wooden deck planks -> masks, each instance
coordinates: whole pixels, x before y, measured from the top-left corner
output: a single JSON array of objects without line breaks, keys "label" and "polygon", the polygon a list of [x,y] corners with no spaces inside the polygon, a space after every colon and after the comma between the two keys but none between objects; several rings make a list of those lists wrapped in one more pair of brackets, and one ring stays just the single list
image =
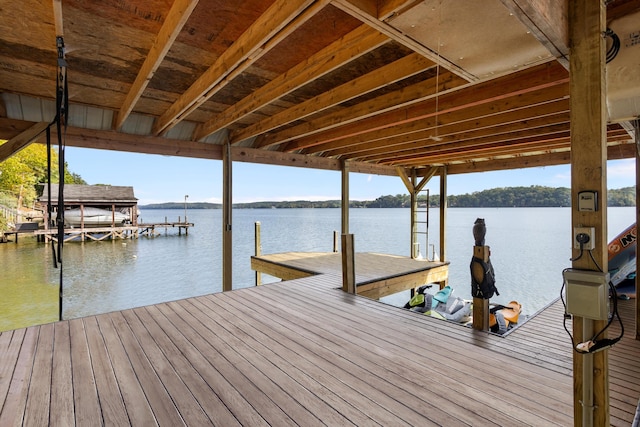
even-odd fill
[{"label": "wooden deck planks", "polygon": [[[571,346],[562,326],[562,306],[557,302],[507,336],[499,337],[339,291],[341,276],[326,274],[299,280],[195,298],[2,333],[0,339],[0,425],[300,425],[572,425]],[[640,342],[628,336],[610,351],[611,425],[630,425],[640,393]],[[623,316],[629,317],[634,302],[624,301]],[[617,325],[612,325],[609,336],[617,335]]]},{"label": "wooden deck planks", "polygon": [[[460,384],[465,384],[465,389],[469,394],[464,399],[467,408],[472,408],[475,398],[479,403],[476,409],[480,414],[487,404],[499,409],[504,401],[511,405],[517,396],[512,396],[508,390],[513,387],[513,377],[506,378],[502,389],[502,384],[494,384],[501,367],[491,374],[475,372],[480,377],[474,377],[474,369],[470,367],[465,372],[464,367],[470,363],[464,343],[454,340],[450,346],[440,347],[443,342],[438,333],[430,334],[422,329],[424,326],[417,325],[420,329],[412,330],[404,323],[395,330],[385,333],[389,329],[394,327],[391,317],[384,319],[385,331],[372,331],[371,326],[376,324],[362,315],[363,311],[360,306],[357,309],[344,313],[345,317],[352,316],[345,324],[354,325],[361,333],[346,339],[357,344],[357,348],[384,348],[388,359],[397,362],[389,364],[393,371],[399,365],[413,366],[411,372],[420,372],[420,380],[424,381],[425,374],[429,379],[425,385],[432,386],[434,391],[449,392],[448,397],[460,404]],[[333,310],[322,323],[332,324],[335,318],[336,329],[340,323],[340,314]],[[359,342],[358,336],[368,337],[369,341]],[[486,357],[491,357],[492,363],[501,363],[488,353]],[[554,405],[555,401],[548,401],[546,408]],[[425,359],[421,364],[414,365],[414,361]],[[451,359],[457,357],[458,361],[451,363]],[[287,297],[281,294],[277,300]],[[471,390],[468,386],[475,386],[476,390]],[[521,404],[528,405],[526,398]],[[425,318],[424,319],[439,322],[435,319]],[[416,316],[421,320],[425,316]],[[508,364],[510,360],[502,360]],[[405,313],[412,315],[416,313]]]}]

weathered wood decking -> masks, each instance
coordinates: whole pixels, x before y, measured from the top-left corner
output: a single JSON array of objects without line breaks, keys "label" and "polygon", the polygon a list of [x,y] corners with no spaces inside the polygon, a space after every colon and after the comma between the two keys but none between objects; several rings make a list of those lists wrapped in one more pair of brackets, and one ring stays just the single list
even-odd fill
[{"label": "weathered wood decking", "polygon": [[[505,338],[475,331],[340,291],[341,276],[326,274],[302,279],[22,329],[0,334],[0,425],[227,425],[535,425],[572,425],[571,349],[562,326],[562,306],[556,303]],[[630,425],[640,393],[640,343],[629,336],[610,351],[611,403],[612,425]],[[633,301],[625,301],[620,304],[626,318],[632,311]]]},{"label": "weathered wood decking", "polygon": [[[376,299],[420,286],[426,283],[440,283],[445,284],[448,278],[449,262],[437,262],[413,259],[409,257],[386,254],[368,253],[355,253],[355,269],[357,294]],[[317,274],[342,274],[342,259],[340,253],[313,252],[286,252],[251,257],[251,266],[253,270],[271,275],[286,280],[306,277]]]}]

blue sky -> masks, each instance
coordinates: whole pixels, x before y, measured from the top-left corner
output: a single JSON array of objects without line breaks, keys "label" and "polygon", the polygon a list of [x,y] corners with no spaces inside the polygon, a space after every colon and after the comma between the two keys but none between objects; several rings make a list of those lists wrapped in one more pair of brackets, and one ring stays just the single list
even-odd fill
[{"label": "blue sky", "polygon": [[[141,205],[166,202],[183,202],[188,194],[188,202],[209,202],[220,203],[222,194],[222,161],[206,160],[67,147],[66,160],[71,172],[79,174],[89,184],[103,184],[133,186],[135,195]],[[325,200],[340,199],[341,177],[340,172],[233,162],[233,202],[301,200]],[[570,187],[570,167],[566,165],[448,176],[448,194],[453,195],[469,193],[499,187],[540,185],[554,187]],[[399,177],[360,174],[352,173],[350,177],[350,199],[355,200],[372,200],[380,196],[407,193]],[[635,186],[635,159],[608,162],[608,189]],[[428,185],[432,194],[439,194],[439,179],[433,178]]]}]

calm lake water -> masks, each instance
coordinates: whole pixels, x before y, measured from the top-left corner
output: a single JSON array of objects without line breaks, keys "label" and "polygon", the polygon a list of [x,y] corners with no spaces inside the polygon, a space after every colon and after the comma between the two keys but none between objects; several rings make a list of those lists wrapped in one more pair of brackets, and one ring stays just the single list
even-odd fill
[{"label": "calm lake water", "polygon": [[[179,235],[175,229],[154,238],[92,242],[69,242],[64,245],[63,274],[64,294],[63,315],[66,319],[124,309],[221,291],[221,261],[222,235],[221,210],[189,210],[188,220],[196,224],[187,235]],[[450,262],[450,284],[458,296],[470,298],[469,264],[474,243],[471,230],[476,217],[485,218],[487,226],[486,244],[490,246],[500,296],[494,297],[491,302],[504,303],[514,299],[522,302],[524,314],[533,314],[559,296],[562,280],[561,271],[570,265],[571,249],[570,208],[453,208],[448,210],[447,227],[447,257]],[[333,251],[333,230],[340,230],[340,209],[249,209],[233,211],[233,232],[234,256],[233,275],[234,289],[254,286],[255,274],[250,268],[250,257],[254,251],[254,222],[261,221],[263,253],[295,251]],[[22,237],[18,244],[0,244],[0,331],[57,320],[60,269],[53,268],[51,246]],[[354,234],[356,252],[376,252],[408,256],[410,252],[410,209],[353,209],[350,213],[350,232]],[[609,240],[635,221],[635,208],[609,208]],[[141,218],[143,222],[174,221],[185,214],[183,210],[142,210]],[[431,210],[430,242],[439,252],[438,235],[439,225],[438,210]],[[385,298],[385,302],[400,306],[408,300],[408,292]],[[277,280],[265,275],[264,282]]]}]

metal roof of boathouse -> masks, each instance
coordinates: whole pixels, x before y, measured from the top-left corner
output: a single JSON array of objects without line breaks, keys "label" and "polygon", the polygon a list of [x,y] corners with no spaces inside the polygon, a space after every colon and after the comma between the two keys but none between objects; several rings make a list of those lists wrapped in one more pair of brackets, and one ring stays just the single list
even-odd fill
[{"label": "metal roof of boathouse", "polygon": [[[134,188],[130,186],[94,185],[64,184],[64,199],[65,205],[76,205],[80,204],[97,205],[109,205],[113,204],[130,206],[137,205],[137,199],[134,195]],[[51,201],[57,204],[59,186],[58,184],[51,184]],[[48,191],[47,184],[43,184],[43,194],[38,199],[39,203],[48,203]]]}]

